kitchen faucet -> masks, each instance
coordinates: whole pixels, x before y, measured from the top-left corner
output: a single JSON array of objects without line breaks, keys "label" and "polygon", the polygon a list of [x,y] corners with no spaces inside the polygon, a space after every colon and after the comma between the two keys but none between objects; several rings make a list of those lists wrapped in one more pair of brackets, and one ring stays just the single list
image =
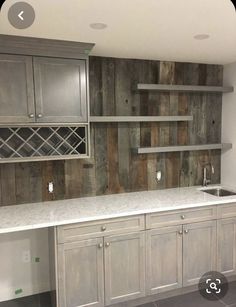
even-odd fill
[{"label": "kitchen faucet", "polygon": [[202,185],[205,187],[207,187],[208,184],[211,183],[211,179],[208,179],[207,176],[207,166],[210,166],[211,170],[211,174],[214,174],[214,168],[212,164],[210,163],[206,163],[203,169],[203,181]]}]

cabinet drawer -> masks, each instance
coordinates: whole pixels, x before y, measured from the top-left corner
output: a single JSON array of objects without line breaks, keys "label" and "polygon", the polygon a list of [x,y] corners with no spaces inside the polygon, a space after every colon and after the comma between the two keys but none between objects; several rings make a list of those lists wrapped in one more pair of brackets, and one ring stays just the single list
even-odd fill
[{"label": "cabinet drawer", "polygon": [[57,227],[57,237],[58,243],[70,242],[77,241],[82,239],[87,238],[99,237],[119,233],[123,233],[144,230],[145,228],[145,223],[144,216],[133,216],[135,217],[113,219],[83,223],[72,224],[68,225],[62,226]]},{"label": "cabinet drawer", "polygon": [[217,209],[218,217],[219,218],[226,218],[235,217],[236,215],[236,203],[232,203],[230,204],[222,205],[218,205]]},{"label": "cabinet drawer", "polygon": [[190,223],[209,220],[216,219],[217,215],[217,210],[215,206],[210,207],[197,209],[193,209],[181,210],[170,212],[163,212],[159,213],[149,214],[146,217],[146,225],[148,229],[150,229],[162,226],[168,226],[182,224]]}]

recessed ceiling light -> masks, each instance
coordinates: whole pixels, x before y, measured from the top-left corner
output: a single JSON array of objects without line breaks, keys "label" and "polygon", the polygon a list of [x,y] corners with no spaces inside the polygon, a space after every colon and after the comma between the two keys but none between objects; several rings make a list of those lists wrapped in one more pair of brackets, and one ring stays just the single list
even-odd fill
[{"label": "recessed ceiling light", "polygon": [[209,38],[211,36],[207,34],[198,34],[193,37],[197,40],[204,40]]},{"label": "recessed ceiling light", "polygon": [[107,28],[107,24],[101,23],[94,23],[90,24],[90,27],[93,29],[98,30],[102,30],[106,28]]}]

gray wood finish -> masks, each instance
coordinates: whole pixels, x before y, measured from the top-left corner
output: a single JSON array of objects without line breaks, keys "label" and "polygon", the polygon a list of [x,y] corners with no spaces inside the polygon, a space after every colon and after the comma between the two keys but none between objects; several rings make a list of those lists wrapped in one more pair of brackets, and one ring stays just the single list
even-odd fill
[{"label": "gray wood finish", "polygon": [[104,240],[105,272],[105,304],[108,305],[124,302],[128,300],[141,297],[145,295],[145,232],[138,232],[140,233],[135,233],[105,237]]},{"label": "gray wood finish", "polygon": [[169,212],[163,212],[148,214],[146,216],[146,228],[149,229],[154,229],[159,227],[170,226],[174,226],[178,225],[187,224],[212,220],[217,218],[217,210],[216,206],[210,206],[208,207],[202,208],[188,209],[180,210],[176,210]]},{"label": "gray wood finish", "polygon": [[106,220],[83,223],[79,223],[70,225],[61,226],[57,228],[57,239],[59,243],[71,242],[80,240],[88,238],[98,237],[117,234],[124,233],[129,233],[134,232],[141,231],[145,229],[145,220],[143,215],[137,215],[139,216],[121,218],[117,218]]},{"label": "gray wood finish", "polygon": [[191,92],[210,93],[229,93],[234,91],[234,88],[231,86],[227,87],[215,86],[205,86],[185,85],[179,85],[159,84],[138,84],[137,87],[138,90],[154,91],[169,92]]},{"label": "gray wood finish", "polygon": [[35,88],[36,110],[36,116],[37,122],[74,122],[87,122],[88,118],[87,89],[86,68],[86,62],[83,60],[59,59],[47,58],[38,58],[36,57],[33,59],[34,63],[34,76]]},{"label": "gray wood finish", "polygon": [[172,152],[176,152],[193,151],[197,151],[212,150],[216,149],[227,150],[232,149],[232,144],[228,143],[224,143],[220,144],[207,144],[201,145],[203,144],[197,145],[188,145],[184,146],[184,145],[179,146],[155,147],[144,147],[135,149],[133,150],[139,154],[157,153]]},{"label": "gray wood finish", "polygon": [[28,55],[43,56],[58,57],[79,59],[83,58],[87,58],[89,53],[94,46],[94,44],[90,43],[86,43],[69,41],[55,40],[39,38],[18,36],[10,35],[6,35],[0,34],[0,53],[19,54]]},{"label": "gray wood finish", "polygon": [[227,276],[234,275],[236,274],[236,218],[229,218],[231,219],[226,219],[218,220],[217,224],[218,242],[217,241],[218,247],[218,251],[217,270],[221,272],[225,275]]},{"label": "gray wood finish", "polygon": [[174,116],[92,116],[89,118],[90,122],[162,122],[181,121],[191,121],[193,120],[193,116],[176,116],[172,115]]},{"label": "gray wood finish", "polygon": [[206,222],[196,223],[192,224],[183,226],[183,286],[188,286],[192,285],[197,284],[202,275],[207,272],[216,270],[216,255],[217,251],[216,240],[216,221],[210,221]]},{"label": "gray wood finish", "polygon": [[150,295],[179,288],[182,287],[182,225],[180,226],[175,226],[162,228],[151,230],[146,232],[146,261],[147,265],[146,270],[146,290],[148,295]]},{"label": "gray wood finish", "polygon": [[95,306],[100,307],[104,306],[104,291],[103,268],[103,238],[96,238],[83,241],[65,244],[58,244],[58,279],[59,286],[58,291],[59,299],[58,306],[63,307]]},{"label": "gray wood finish", "polygon": [[0,54],[0,82],[1,86],[0,93],[0,122],[3,123],[12,123],[10,122],[19,123],[24,122],[28,123],[30,122],[34,122],[35,118],[34,97],[33,85],[32,62],[32,58],[30,57],[14,55],[6,55]]}]

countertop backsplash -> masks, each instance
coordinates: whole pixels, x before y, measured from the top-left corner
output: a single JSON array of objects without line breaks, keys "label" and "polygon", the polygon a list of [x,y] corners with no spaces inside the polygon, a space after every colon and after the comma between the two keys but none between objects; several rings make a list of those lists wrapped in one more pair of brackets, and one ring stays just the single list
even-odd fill
[{"label": "countertop backsplash", "polygon": [[[221,150],[215,150],[192,152],[184,152],[138,155],[132,152],[133,147],[159,146],[216,143],[221,143],[221,128],[222,94],[157,93],[153,92],[138,93],[133,87],[138,83],[150,83],[200,85],[222,85],[223,67],[216,65],[181,63],[95,57],[90,57],[90,112],[92,116],[139,115],[193,115],[193,122],[113,123],[91,123],[91,159],[5,164],[0,165],[0,205],[10,205],[109,194],[199,185],[202,181],[202,170],[204,163],[211,162],[216,170],[212,178],[212,184],[220,184],[220,166]],[[47,189],[47,184],[50,180],[54,182],[54,193],[50,194]],[[156,179],[156,173],[159,169],[162,173],[162,178],[159,183]]]}]

